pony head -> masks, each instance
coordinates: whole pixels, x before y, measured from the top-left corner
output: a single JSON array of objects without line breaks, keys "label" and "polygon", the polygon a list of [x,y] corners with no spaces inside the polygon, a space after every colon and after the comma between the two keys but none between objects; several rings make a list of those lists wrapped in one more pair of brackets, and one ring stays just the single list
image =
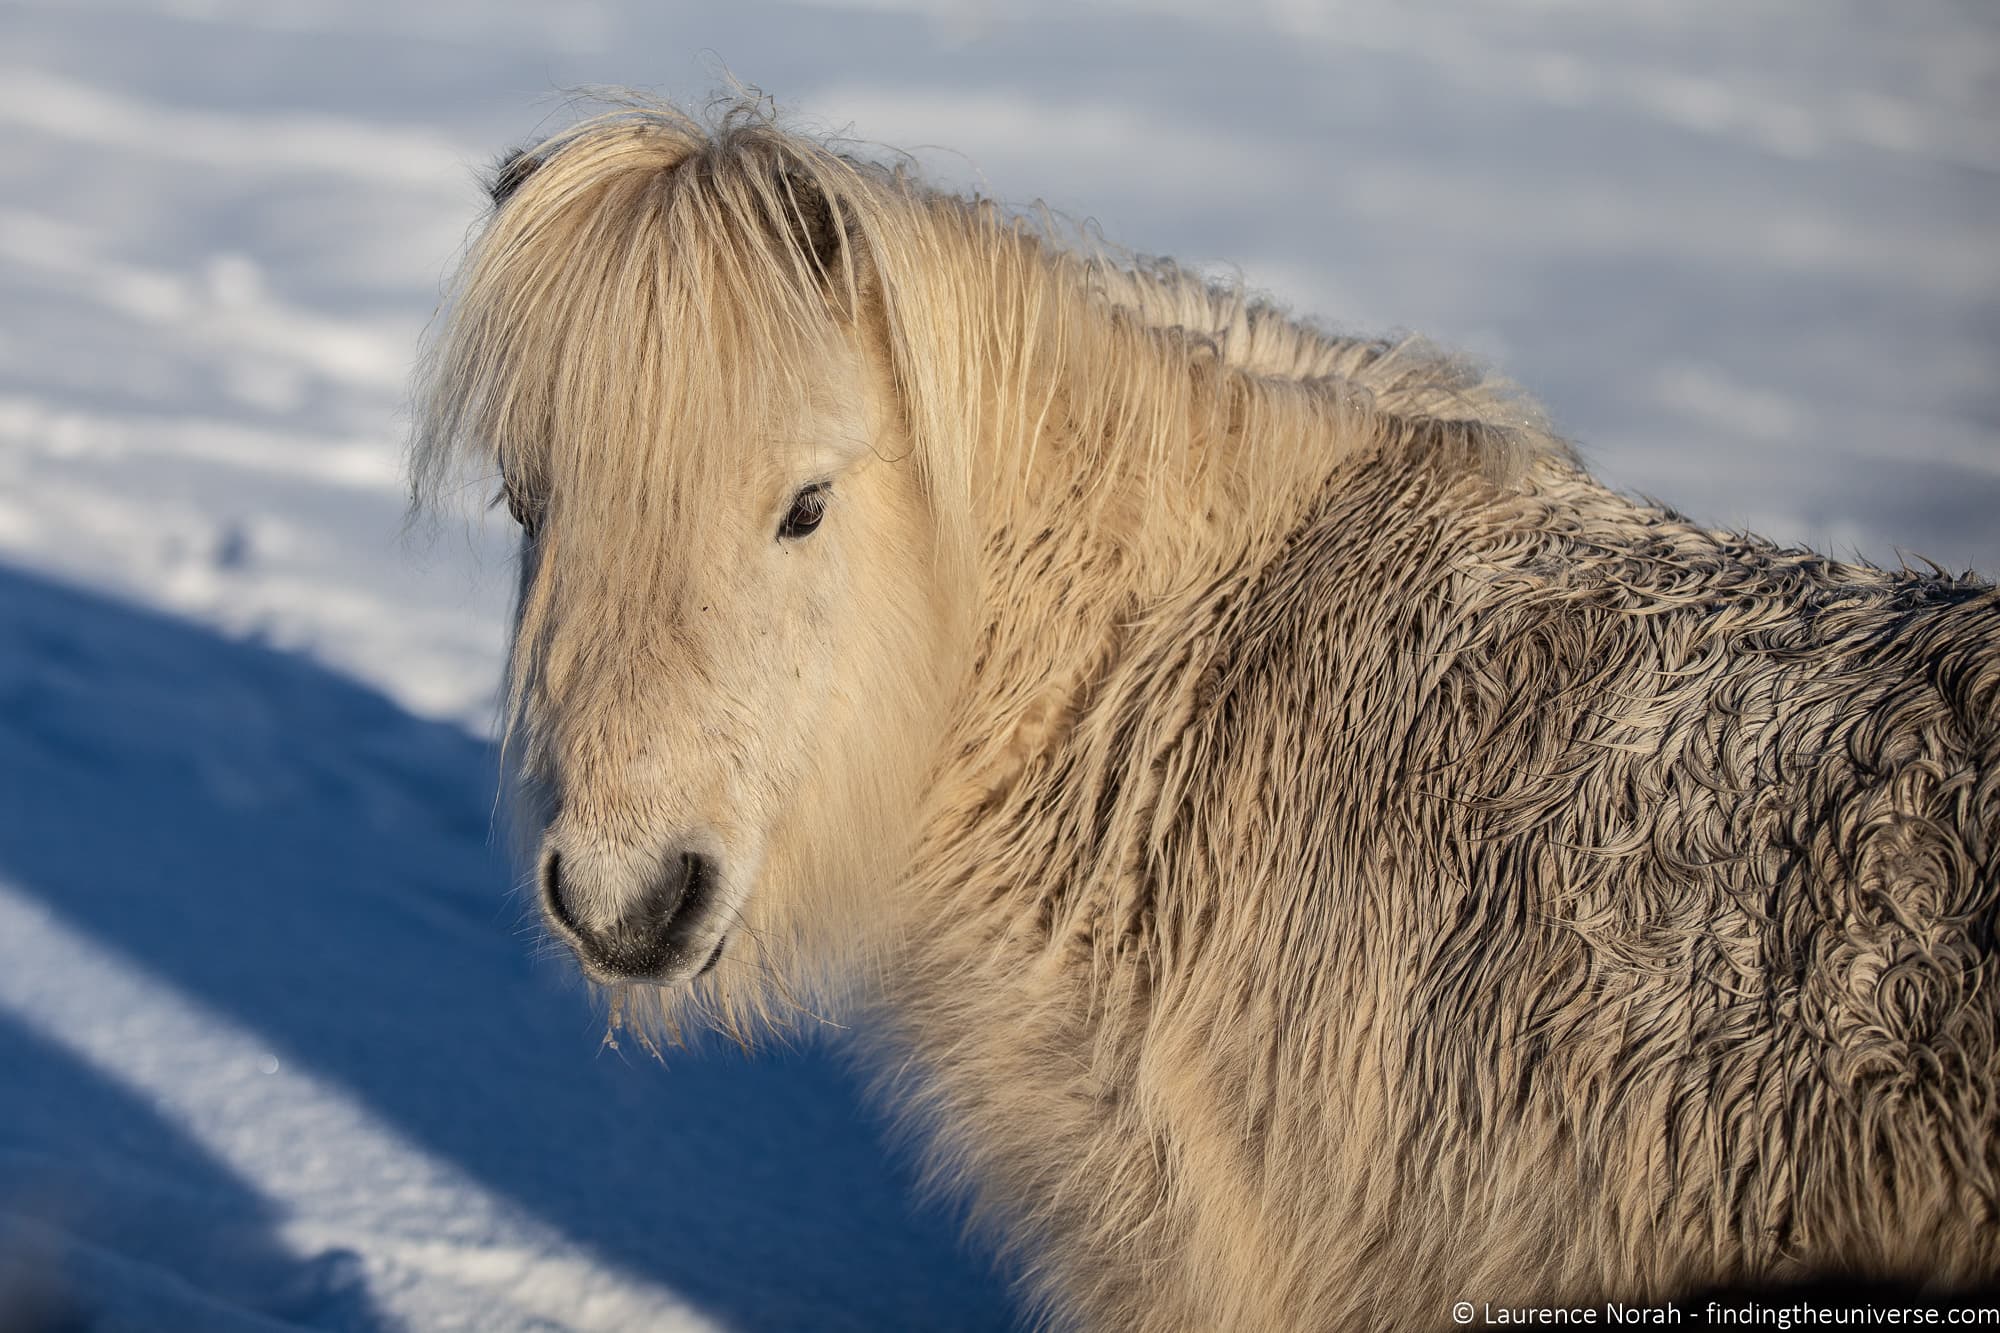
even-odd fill
[{"label": "pony head", "polygon": [[592,119],[502,163],[492,216],[470,252],[425,363],[414,442],[419,493],[467,454],[491,464],[523,537],[505,747],[543,916],[590,977],[632,999],[694,997],[730,1028],[836,970],[805,965],[855,957],[874,901],[904,855],[962,643],[962,555],[952,544],[965,482],[930,464],[897,405],[887,316],[870,256],[874,198],[897,185],[740,107],[716,128],[649,106]]}]

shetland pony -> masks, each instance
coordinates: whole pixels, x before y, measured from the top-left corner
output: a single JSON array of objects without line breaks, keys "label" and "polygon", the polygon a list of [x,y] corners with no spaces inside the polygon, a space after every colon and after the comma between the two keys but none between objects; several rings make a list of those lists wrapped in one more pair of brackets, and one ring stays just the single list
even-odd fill
[{"label": "shetland pony", "polygon": [[882,1084],[1017,1263],[1043,1317],[1103,1329],[1411,1328],[1444,1325],[1453,1302],[1576,1304],[1833,1273],[1952,1284],[2000,1270],[2000,988],[1991,972],[2000,863],[2000,598],[1987,582],[1854,565],[1703,527],[1601,488],[1517,395],[1425,348],[1334,337],[1166,265],[1131,261],[790,131],[747,104],[706,119],[635,103],[509,158],[421,371],[413,469],[420,500],[466,458],[496,469],[523,536],[506,745],[546,922],[631,1024],[669,1034],[694,1021],[742,1035],[835,1012],[885,1069]]}]

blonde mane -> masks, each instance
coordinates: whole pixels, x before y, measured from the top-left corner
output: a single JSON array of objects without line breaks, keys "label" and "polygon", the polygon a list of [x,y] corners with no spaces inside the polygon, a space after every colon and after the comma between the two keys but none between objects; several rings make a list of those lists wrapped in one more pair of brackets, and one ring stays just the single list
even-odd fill
[{"label": "blonde mane", "polygon": [[[1143,468],[1179,489],[1225,473],[1254,473],[1264,451],[1307,455],[1371,416],[1468,422],[1499,472],[1536,453],[1559,450],[1538,410],[1506,385],[1419,342],[1336,336],[1230,286],[1096,242],[1043,208],[1021,211],[928,188],[902,164],[883,166],[783,128],[762,101],[725,102],[704,122],[670,105],[633,100],[529,148],[502,173],[505,196],[456,279],[418,377],[412,467],[417,503],[428,503],[460,460],[499,466],[513,486],[583,510],[609,547],[648,523],[626,478],[664,462],[653,453],[674,439],[731,440],[757,428],[760,405],[806,392],[800,370],[844,313],[878,300],[916,457],[946,519],[967,514],[976,473],[1004,482],[1003,496],[1031,484],[1037,447],[1058,439],[1086,473],[1114,474],[1143,452]],[[677,453],[666,473],[692,488],[713,451]]]}]

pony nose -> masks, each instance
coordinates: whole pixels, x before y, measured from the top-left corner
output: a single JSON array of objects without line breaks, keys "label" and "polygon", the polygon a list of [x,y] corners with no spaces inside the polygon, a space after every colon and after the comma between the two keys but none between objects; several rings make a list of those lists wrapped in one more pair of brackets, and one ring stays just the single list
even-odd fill
[{"label": "pony nose", "polygon": [[690,941],[704,923],[716,896],[717,870],[712,858],[689,850],[666,858],[662,869],[639,894],[605,911],[590,891],[593,886],[577,883],[565,874],[560,852],[550,853],[544,870],[542,889],[543,907],[587,969],[603,979],[659,979],[677,965],[691,963]]}]

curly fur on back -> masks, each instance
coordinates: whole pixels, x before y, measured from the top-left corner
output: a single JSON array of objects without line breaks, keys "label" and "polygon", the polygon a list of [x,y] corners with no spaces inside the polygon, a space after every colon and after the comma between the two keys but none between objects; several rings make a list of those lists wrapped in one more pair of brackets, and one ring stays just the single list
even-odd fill
[{"label": "curly fur on back", "polygon": [[1053,744],[934,845],[926,885],[943,904],[985,903],[985,914],[944,916],[895,996],[907,1040],[934,1053],[933,1112],[1007,1234],[1061,1238],[1028,1251],[1054,1304],[1100,1327],[1435,1327],[1459,1297],[1530,1302],[1663,1297],[1703,1285],[1848,1270],[1964,1283],[1994,1274],[1999,1000],[1990,973],[2000,846],[2000,600],[1987,585],[1844,565],[1695,527],[1667,512],[1636,507],[1553,461],[1520,490],[1496,489],[1428,431],[1337,474],[1284,546],[1126,632]]},{"label": "curly fur on back", "polygon": [[[644,541],[649,505],[614,501],[679,466],[668,421],[727,422],[731,395],[787,393],[789,362],[816,321],[874,340],[962,602],[964,662],[950,669],[941,730],[919,744],[923,797],[858,962],[835,984],[794,917],[808,909],[771,888],[754,908],[762,970],[703,978],[692,999],[737,1031],[759,1022],[770,986],[851,1002],[892,1097],[924,1129],[939,1180],[966,1189],[1056,1323],[1110,1329],[1422,1328],[1443,1324],[1452,1300],[1589,1302],[1836,1271],[1965,1283],[2000,1273],[2000,993],[1991,972],[2000,871],[2000,597],[1988,583],[1841,563],[1702,527],[1600,488],[1517,397],[1427,350],[1330,336],[1171,268],[1067,251],[1042,228],[849,159],[738,106],[712,128],[660,107],[628,110],[568,133],[514,165],[438,350],[418,434],[420,478],[461,447],[526,470],[549,503],[587,509],[622,615],[656,614],[629,562],[672,558]],[[535,342],[548,302],[615,288],[645,254],[693,267],[713,360],[674,359],[669,342],[600,349],[599,297],[577,297]],[[530,576],[516,654],[517,705],[561,707],[561,692],[524,687],[559,646],[557,594]],[[585,337],[566,383],[537,367],[563,337]],[[543,437],[564,410],[603,420],[557,447]],[[619,399],[677,393],[679,415]],[[676,374],[670,389],[617,377]]]}]

